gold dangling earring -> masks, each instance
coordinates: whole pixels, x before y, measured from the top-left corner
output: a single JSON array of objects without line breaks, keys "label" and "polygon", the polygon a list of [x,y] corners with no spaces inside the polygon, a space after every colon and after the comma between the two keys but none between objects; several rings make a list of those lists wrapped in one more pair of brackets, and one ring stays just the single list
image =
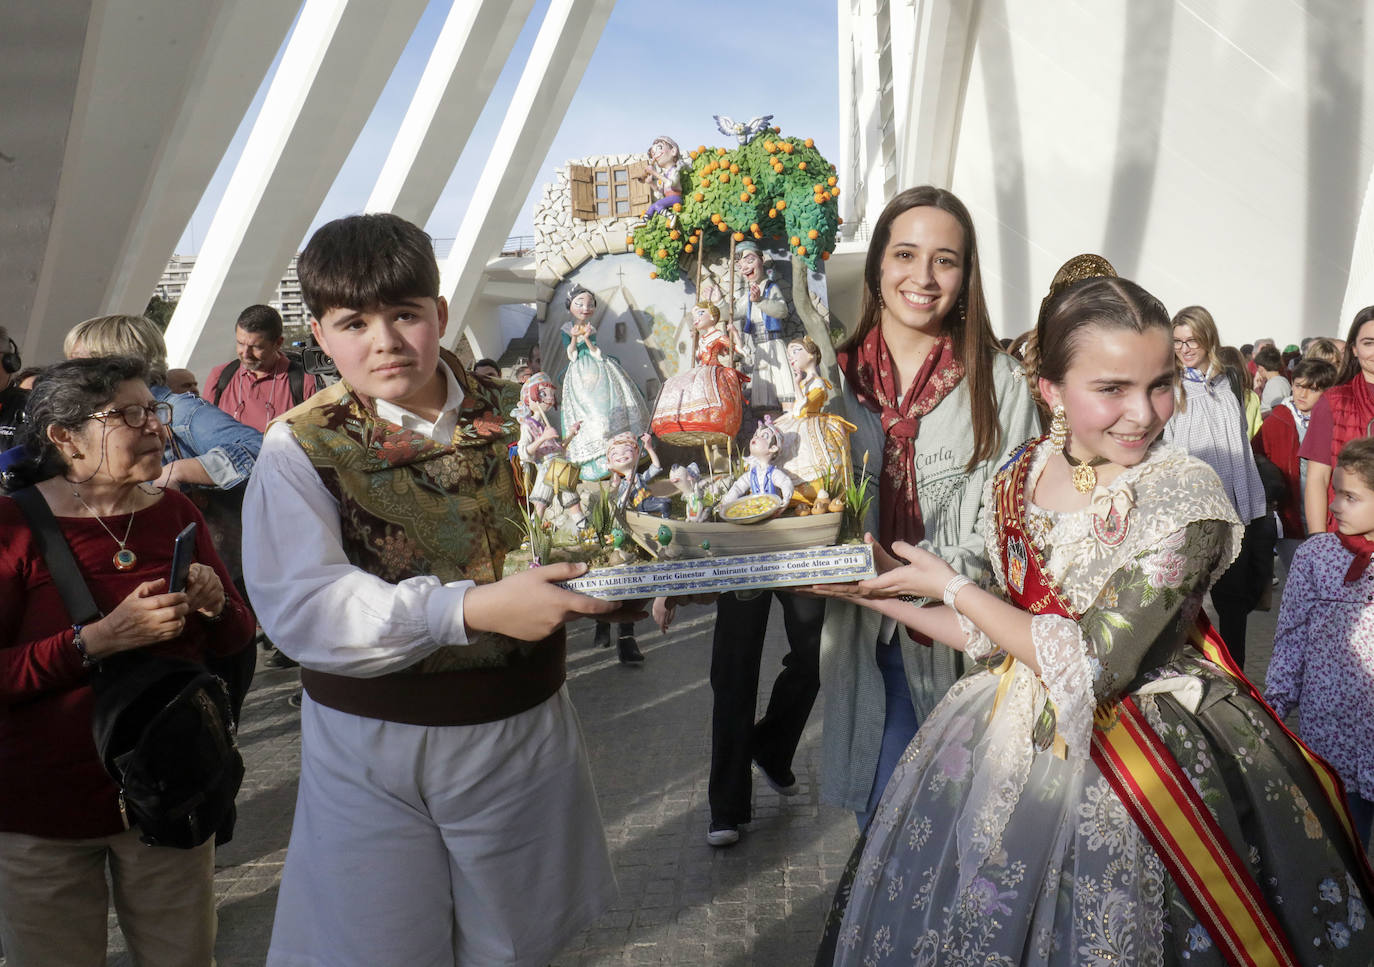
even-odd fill
[{"label": "gold dangling earring", "polygon": [[1069,430],[1065,410],[1062,404],[1058,404],[1053,408],[1049,436],[1051,445],[1056,449],[1063,450],[1067,443]]}]

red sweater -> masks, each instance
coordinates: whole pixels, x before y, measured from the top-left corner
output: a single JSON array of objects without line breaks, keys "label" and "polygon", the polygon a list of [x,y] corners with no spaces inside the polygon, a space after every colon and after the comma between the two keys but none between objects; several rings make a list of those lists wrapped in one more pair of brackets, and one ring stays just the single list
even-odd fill
[{"label": "red sweater", "polygon": [[1252,441],[1255,452],[1268,458],[1282,474],[1287,492],[1279,502],[1278,511],[1285,538],[1301,538],[1307,536],[1303,523],[1303,503],[1304,497],[1300,474],[1299,441],[1295,420],[1287,405],[1275,405]]},{"label": "red sweater", "polygon": [[[91,729],[93,699],[89,677],[74,646],[71,622],[23,515],[13,500],[0,497],[0,830],[57,838],[87,838],[122,831],[116,788],[97,757]],[[57,518],[98,607],[108,615],[139,584],[169,575],[174,538],[191,520],[200,523],[195,560],[214,567],[228,597],[230,610],[224,620],[212,623],[192,614],[179,638],[148,648],[153,653],[202,660],[210,654],[229,655],[251,644],[255,624],[216,552],[199,510],[179,492],[167,491],[157,503],[136,513],[127,547],[137,555],[137,566],[128,572],[115,571],[112,560],[117,545],[94,518]],[[114,533],[123,535],[128,514],[104,519]]]}]

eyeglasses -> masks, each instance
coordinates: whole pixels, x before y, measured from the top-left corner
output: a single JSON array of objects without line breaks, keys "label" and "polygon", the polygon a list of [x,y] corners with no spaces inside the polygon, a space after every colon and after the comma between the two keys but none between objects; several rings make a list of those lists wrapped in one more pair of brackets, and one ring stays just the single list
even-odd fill
[{"label": "eyeglasses", "polygon": [[1173,345],[1176,350],[1189,350],[1198,348],[1200,344],[1198,340],[1193,338],[1183,340],[1175,339]]},{"label": "eyeglasses", "polygon": [[147,422],[150,414],[159,425],[169,425],[172,415],[171,403],[158,402],[148,406],[141,404],[131,404],[127,406],[92,413],[89,418],[104,420],[113,416],[121,416],[127,426],[135,429],[142,428]]}]

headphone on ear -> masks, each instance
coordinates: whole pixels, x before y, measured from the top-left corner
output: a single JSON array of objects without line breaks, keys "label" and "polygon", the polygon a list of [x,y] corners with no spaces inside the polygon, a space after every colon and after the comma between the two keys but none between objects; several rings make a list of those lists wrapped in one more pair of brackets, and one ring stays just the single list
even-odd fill
[{"label": "headphone on ear", "polygon": [[7,373],[12,374],[22,370],[22,360],[19,352],[19,348],[12,338],[7,338],[9,350],[0,355],[0,367]]}]

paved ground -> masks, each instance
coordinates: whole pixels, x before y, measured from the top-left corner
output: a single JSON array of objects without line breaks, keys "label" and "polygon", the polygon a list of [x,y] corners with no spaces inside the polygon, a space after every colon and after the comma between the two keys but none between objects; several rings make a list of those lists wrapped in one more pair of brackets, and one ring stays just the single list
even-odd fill
[{"label": "paved ground", "polygon": [[[794,767],[802,786],[800,795],[785,800],[756,780],[754,818],[737,847],[719,851],[706,845],[710,696],[708,677],[713,609],[684,609],[679,625],[666,636],[646,631],[639,639],[648,659],[641,668],[619,665],[613,651],[592,648],[590,623],[574,628],[569,641],[569,685],[583,723],[621,890],[620,901],[555,962],[562,967],[601,965],[798,965],[811,963],[825,910],[857,832],[852,815],[818,803],[815,778],[818,774],[820,703],[813,714]],[[295,673],[261,668],[245,706],[241,739],[248,775],[240,795],[238,833],[218,856],[219,938],[216,956],[221,967],[258,967],[264,960],[295,798],[299,750],[298,712],[285,703],[295,684]],[[1247,671],[1261,681],[1269,656],[1278,597],[1273,611],[1251,616]],[[780,614],[775,611],[764,657],[764,695],[784,653]],[[112,966],[130,964],[112,919]]]}]

